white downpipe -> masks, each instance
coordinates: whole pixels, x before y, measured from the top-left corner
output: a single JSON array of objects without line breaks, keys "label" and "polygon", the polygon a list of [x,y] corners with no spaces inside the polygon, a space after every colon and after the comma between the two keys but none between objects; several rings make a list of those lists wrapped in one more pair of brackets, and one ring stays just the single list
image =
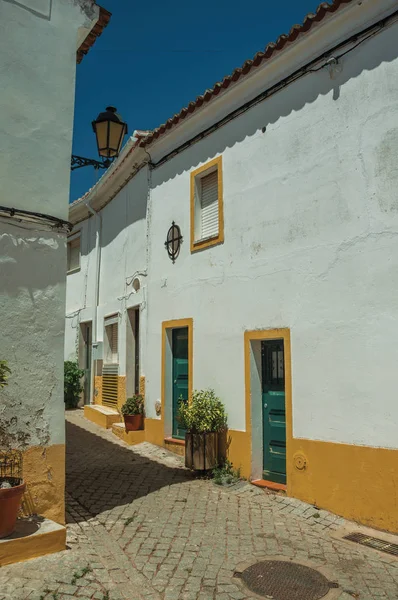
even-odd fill
[{"label": "white downpipe", "polygon": [[[101,252],[102,215],[91,207],[88,200],[85,204],[90,213],[94,216],[96,225],[96,257],[95,278],[94,307],[92,345],[92,349],[97,348],[98,339],[97,332],[99,297],[100,274]],[[91,356],[91,385],[90,404],[94,404],[94,383],[95,369],[94,352],[92,351]]]}]

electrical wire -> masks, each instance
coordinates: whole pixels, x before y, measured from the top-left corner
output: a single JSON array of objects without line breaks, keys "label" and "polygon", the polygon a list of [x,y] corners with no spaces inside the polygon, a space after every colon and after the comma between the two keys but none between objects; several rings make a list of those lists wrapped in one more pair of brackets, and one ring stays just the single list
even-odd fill
[{"label": "electrical wire", "polygon": [[19,223],[23,223],[35,225],[38,224],[47,226],[49,230],[57,230],[58,232],[68,234],[74,226],[69,222],[54,216],[42,213],[24,210],[11,207],[0,206],[0,217],[7,219],[10,219]]},{"label": "electrical wire", "polygon": [[[398,11],[395,12],[377,22],[333,47],[308,63],[272,87],[262,92],[254,98],[250,100],[198,134],[185,142],[155,162],[149,162],[150,169],[154,169],[161,166],[179,154],[186,149],[205,138],[212,133],[248,111],[255,106],[274,95],[288,86],[310,73],[317,72],[328,66],[328,60],[333,59],[338,60],[351,52],[377,34],[388,25],[392,24],[398,15]],[[351,43],[358,41],[356,44],[337,56],[334,55],[335,52]],[[311,68],[322,60],[327,61],[319,67]]]}]

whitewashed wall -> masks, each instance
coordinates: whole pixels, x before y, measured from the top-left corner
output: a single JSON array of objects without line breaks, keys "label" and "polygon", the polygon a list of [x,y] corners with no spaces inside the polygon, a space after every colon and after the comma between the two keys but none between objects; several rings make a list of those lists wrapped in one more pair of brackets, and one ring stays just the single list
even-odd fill
[{"label": "whitewashed wall", "polygon": [[[191,317],[194,321],[194,388],[213,387],[227,405],[230,428],[244,431],[244,354],[243,335],[245,330],[290,327],[292,336],[293,424],[295,437],[397,448],[398,405],[396,401],[398,350],[398,251],[398,163],[398,64],[396,43],[398,28],[396,24],[345,56],[342,73],[333,81],[326,69],[305,77],[233,121],[153,171],[150,207],[150,253],[148,291],[148,333],[146,358],[147,416],[155,417],[154,404],[160,396],[161,321]],[[225,244],[190,255],[189,242],[190,171],[219,155],[223,157]],[[179,258],[173,266],[162,244],[173,219],[181,228],[184,240]],[[202,130],[215,119],[210,104],[201,123]],[[326,47],[333,40],[323,39]]]},{"label": "whitewashed wall", "polygon": [[[100,211],[101,222],[101,249],[99,299],[97,323],[97,341],[103,341],[105,317],[119,313],[119,375],[126,375],[126,352],[127,308],[141,306],[141,315],[140,347],[142,352],[145,345],[147,244],[146,212],[148,189],[148,174],[146,169],[142,169],[116,196],[111,202]],[[81,239],[81,271],[67,275],[67,284],[65,358],[76,358],[77,347],[76,342],[81,322],[94,321],[95,301],[96,255],[95,241],[96,237],[96,218],[91,217],[75,226],[74,232],[80,231]],[[135,292],[132,285],[134,275],[140,280],[141,286],[139,291]]]},{"label": "whitewashed wall", "polygon": [[[76,59],[79,30],[89,30],[98,16],[98,7],[82,9],[79,3],[60,0],[26,0],[19,2],[0,0],[0,112],[2,116],[0,123],[0,205],[44,213],[67,219],[74,102]],[[0,408],[0,445],[22,448],[64,443],[63,360],[65,300],[66,236],[47,231],[39,226],[31,227],[0,219],[0,312],[2,319],[0,330],[0,358],[8,360],[12,373],[8,387],[2,390]]]}]

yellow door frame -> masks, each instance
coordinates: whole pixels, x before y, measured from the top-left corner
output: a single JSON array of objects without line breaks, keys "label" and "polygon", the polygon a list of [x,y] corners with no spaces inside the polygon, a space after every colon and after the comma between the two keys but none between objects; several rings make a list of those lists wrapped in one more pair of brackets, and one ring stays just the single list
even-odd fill
[{"label": "yellow door frame", "polygon": [[184,319],[171,320],[162,322],[162,340],[161,373],[161,426],[164,438],[166,438],[165,425],[166,393],[166,367],[167,351],[166,353],[167,333],[173,329],[186,327],[188,330],[188,390],[189,398],[192,394],[193,386],[193,318],[186,318]]},{"label": "yellow door frame", "polygon": [[283,339],[284,343],[285,369],[285,395],[286,417],[286,469],[288,494],[289,492],[289,466],[293,435],[292,418],[292,389],[291,366],[291,352],[290,329],[286,328],[278,328],[274,329],[256,330],[245,331],[244,336],[245,383],[245,412],[246,430],[249,439],[251,463],[253,463],[253,458],[252,451],[253,447],[252,432],[252,401],[251,378],[251,342],[256,341]]}]

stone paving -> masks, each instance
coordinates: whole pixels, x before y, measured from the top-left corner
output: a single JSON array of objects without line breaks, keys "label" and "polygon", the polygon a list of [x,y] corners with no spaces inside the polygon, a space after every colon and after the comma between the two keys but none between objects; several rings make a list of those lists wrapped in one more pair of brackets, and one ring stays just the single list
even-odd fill
[{"label": "stone paving", "polygon": [[330,593],[337,600],[380,600],[398,600],[398,559],[332,537],[333,532],[347,524],[344,520],[296,500],[265,492],[245,482],[231,488],[219,488],[209,480],[195,478],[184,469],[181,458],[147,443],[130,448],[106,431],[84,420],[81,410],[67,414],[67,492],[68,548],[65,552],[15,565],[0,568],[0,600],[94,600],[176,600],[243,600],[253,597],[234,575],[240,565],[269,557],[287,557],[327,571],[329,580],[338,583],[339,587]]}]

